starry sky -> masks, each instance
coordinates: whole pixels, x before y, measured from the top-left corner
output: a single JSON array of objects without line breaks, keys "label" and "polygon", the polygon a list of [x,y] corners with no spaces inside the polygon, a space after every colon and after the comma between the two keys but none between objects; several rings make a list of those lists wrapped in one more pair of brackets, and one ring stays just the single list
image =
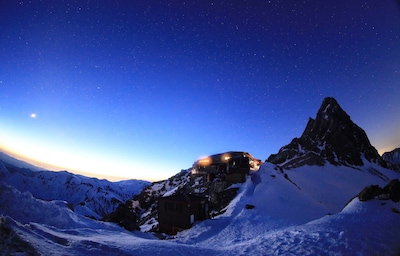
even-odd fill
[{"label": "starry sky", "polygon": [[50,0],[22,1],[5,0],[0,2],[0,146],[3,150],[69,170],[84,172],[94,177],[108,177],[112,179],[132,178],[151,180],[162,180],[190,167],[200,156],[232,150],[246,151],[263,160],[296,137],[300,137],[310,116],[314,118],[325,96],[334,97],[355,122],[366,131],[373,145],[382,153],[400,146],[400,3],[394,0],[370,1],[351,0],[325,1],[271,0],[211,1],[205,0],[183,1],[54,1]]}]

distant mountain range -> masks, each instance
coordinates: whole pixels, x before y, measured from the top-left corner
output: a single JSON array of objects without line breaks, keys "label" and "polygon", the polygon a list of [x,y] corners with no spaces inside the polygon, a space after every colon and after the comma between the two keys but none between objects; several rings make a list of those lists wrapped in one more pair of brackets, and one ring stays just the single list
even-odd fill
[{"label": "distant mountain range", "polygon": [[129,180],[117,182],[111,182],[107,180],[101,180],[67,172],[67,171],[56,172],[44,170],[40,170],[36,168],[32,170],[29,165],[18,160],[13,159],[5,154],[0,154],[0,182],[12,186],[22,192],[28,192],[37,199],[46,200],[64,200],[68,205],[75,212],[82,215],[96,219],[101,219],[103,215],[107,214],[115,210],[119,203],[122,203],[131,198],[136,194],[140,193],[142,189],[150,184],[150,182],[139,180]]},{"label": "distant mountain range", "polygon": [[[191,169],[181,171],[169,179],[152,183],[138,180],[111,182],[65,172],[54,172],[37,169],[0,153],[0,254],[11,255],[23,252],[30,255],[54,254],[61,255],[149,255],[169,253],[191,255],[205,254],[220,255],[243,255],[247,254],[266,255],[353,255],[357,254],[374,255],[397,255],[400,250],[398,239],[400,235],[399,168],[400,164],[399,149],[380,155],[370,143],[366,133],[350,119],[334,98],[325,98],[314,119],[310,118],[302,135],[281,148],[278,153],[270,155],[259,171],[251,172],[244,183],[233,184],[219,180],[208,181],[203,178],[191,176]],[[193,193],[209,197],[211,219],[196,223],[192,228],[172,236],[157,233],[157,202],[159,198],[180,193]],[[158,236],[170,240],[158,240]]]}]

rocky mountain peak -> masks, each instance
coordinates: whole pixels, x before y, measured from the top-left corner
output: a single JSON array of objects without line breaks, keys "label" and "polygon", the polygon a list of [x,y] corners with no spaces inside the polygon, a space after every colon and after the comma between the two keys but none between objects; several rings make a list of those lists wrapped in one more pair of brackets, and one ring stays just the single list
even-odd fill
[{"label": "rocky mountain peak", "polygon": [[320,106],[315,119],[310,118],[304,131],[300,138],[294,138],[291,143],[281,148],[278,153],[270,156],[267,161],[277,164],[284,168],[293,168],[305,165],[324,165],[326,161],[336,165],[359,166],[363,165],[362,156],[369,161],[377,163],[383,166],[387,166],[385,162],[379,155],[377,151],[371,144],[364,130],[354,123],[349,116],[340,106],[334,98],[328,97],[323,100],[321,107]]},{"label": "rocky mountain peak", "polygon": [[353,124],[350,118],[344,110],[342,109],[334,98],[325,98],[322,103],[321,107],[317,113],[316,119],[309,118],[309,120],[305,130],[304,131],[302,137],[308,136],[311,137],[315,137],[319,139],[323,139],[327,134],[333,131],[340,129],[338,126],[345,124]]}]

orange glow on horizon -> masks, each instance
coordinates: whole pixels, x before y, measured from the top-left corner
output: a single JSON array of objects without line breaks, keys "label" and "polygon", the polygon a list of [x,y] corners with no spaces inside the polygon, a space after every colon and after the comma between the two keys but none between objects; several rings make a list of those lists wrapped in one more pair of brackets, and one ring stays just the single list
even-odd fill
[{"label": "orange glow on horizon", "polygon": [[88,177],[102,179],[106,179],[113,182],[124,180],[132,179],[133,178],[119,176],[115,176],[98,174],[94,173],[71,169],[47,163],[37,160],[31,158],[18,153],[8,149],[6,147],[2,146],[3,147],[0,147],[1,152],[2,152],[17,160],[22,161],[44,170],[51,171],[59,172],[60,171],[67,171],[76,174],[82,175]]},{"label": "orange glow on horizon", "polygon": [[72,173],[81,175],[92,178],[105,179],[114,182],[125,180],[133,179],[144,180],[148,181],[153,182],[161,180],[154,177],[132,177],[120,175],[109,175],[105,173],[100,173],[102,172],[97,173],[71,168],[61,166],[49,163],[29,157],[19,153],[14,150],[2,145],[0,147],[0,151],[6,154],[15,159],[26,163],[34,166],[40,169],[57,172],[62,171],[67,171]]}]

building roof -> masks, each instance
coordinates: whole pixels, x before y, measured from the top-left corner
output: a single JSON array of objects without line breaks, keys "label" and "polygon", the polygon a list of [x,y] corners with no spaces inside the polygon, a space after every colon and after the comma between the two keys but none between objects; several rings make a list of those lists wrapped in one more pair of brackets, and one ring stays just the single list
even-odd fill
[{"label": "building roof", "polygon": [[173,195],[165,197],[161,197],[157,200],[162,201],[167,201],[186,203],[202,201],[207,200],[207,198],[202,196],[199,196],[191,194],[177,194]]}]

